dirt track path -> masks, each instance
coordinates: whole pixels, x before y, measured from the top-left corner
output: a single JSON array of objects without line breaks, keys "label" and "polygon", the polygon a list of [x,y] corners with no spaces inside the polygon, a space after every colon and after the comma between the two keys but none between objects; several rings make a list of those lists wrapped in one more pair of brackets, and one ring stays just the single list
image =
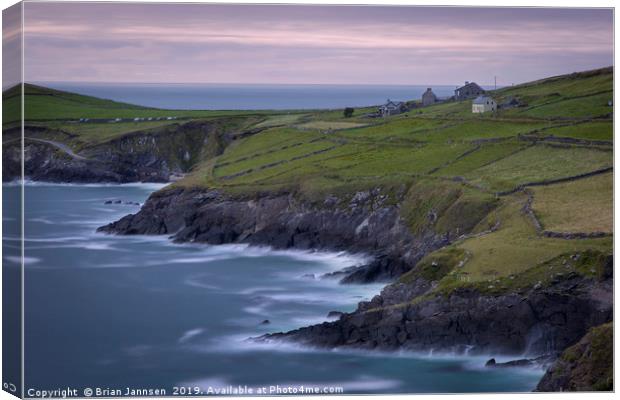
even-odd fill
[{"label": "dirt track path", "polygon": [[66,145],[62,143],[50,140],[41,139],[28,137],[25,137],[25,139],[33,141],[36,141],[48,144],[53,146],[64,152],[70,156],[75,159],[82,160],[87,160],[87,158],[78,154],[75,153],[71,148]]}]

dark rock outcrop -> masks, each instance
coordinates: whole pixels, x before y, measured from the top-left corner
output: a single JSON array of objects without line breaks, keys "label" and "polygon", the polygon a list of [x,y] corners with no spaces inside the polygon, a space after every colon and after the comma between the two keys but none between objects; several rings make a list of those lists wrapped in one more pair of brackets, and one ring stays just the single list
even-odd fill
[{"label": "dark rock outcrop", "polygon": [[425,296],[415,299],[416,293],[425,289],[407,289],[408,285],[401,284],[388,286],[383,292],[369,303],[360,303],[357,311],[343,316],[338,320],[299,329],[286,333],[280,333],[264,336],[258,340],[289,340],[319,347],[353,347],[390,350],[403,349],[418,351],[449,351],[475,353],[527,354],[536,355],[559,352],[577,341],[589,328],[611,320],[613,311],[613,287],[611,278],[600,281],[579,276],[572,276],[546,287],[533,288],[523,293],[508,293],[500,295],[485,294],[473,289],[457,289],[446,295]]},{"label": "dark rock outcrop", "polygon": [[579,342],[565,350],[557,360],[545,374],[537,386],[537,391],[613,391],[613,323],[606,323],[590,330]]},{"label": "dark rock outcrop", "polygon": [[[237,121],[233,123],[225,118],[206,121],[194,121],[134,132],[99,143],[91,144],[84,144],[78,141],[79,154],[74,153],[66,143],[78,140],[75,135],[54,129],[35,126],[26,126],[24,132],[24,171],[26,178],[37,181],[81,183],[104,182],[122,183],[129,182],[167,182],[187,172],[198,162],[208,159],[221,153],[227,144],[236,138],[244,135],[242,122]],[[9,130],[3,132],[5,139],[3,146],[3,181],[10,181],[19,178],[21,173],[21,131]],[[240,130],[233,135],[235,128]]]},{"label": "dark rock outcrop", "polygon": [[[510,354],[534,357],[557,354],[576,342],[592,327],[611,321],[613,313],[613,260],[611,256],[604,260],[603,273],[589,276],[575,272],[558,274],[544,284],[528,285],[500,291],[465,285],[442,292],[438,290],[437,281],[424,275],[390,284],[369,302],[361,302],[356,311],[339,315],[337,320],[282,333],[269,334],[253,340],[269,341],[274,340],[293,341],[311,346],[327,348],[345,347],[390,350],[437,351],[466,352],[470,354]],[[171,187],[153,194],[138,213],[130,215],[98,229],[103,232],[122,234],[166,234],[180,242],[229,243],[245,243],[283,248],[344,250],[369,254],[374,258],[368,265],[349,268],[344,274],[343,283],[354,283],[395,279],[415,267],[424,255],[448,244],[451,238],[447,235],[437,235],[430,229],[420,230],[415,236],[402,219],[399,208],[400,200],[387,201],[379,189],[356,193],[351,197],[309,201],[290,193],[271,193],[242,196],[233,196],[217,190],[179,188]]]},{"label": "dark rock outcrop", "polygon": [[[61,182],[116,182],[120,183],[139,180],[137,175],[133,171],[124,169],[118,166],[112,168],[104,162],[94,160],[78,159],[60,151],[53,146],[46,143],[26,140],[24,146],[24,173],[27,178],[38,181]],[[21,173],[21,147],[15,143],[3,146],[3,181],[10,181],[18,178]]]},{"label": "dark rock outcrop", "polygon": [[125,234],[164,234],[173,235],[173,240],[185,242],[201,242],[213,244],[234,243],[247,243],[257,245],[267,245],[277,248],[344,250],[355,253],[363,253],[375,256],[374,260],[366,266],[354,268],[344,278],[345,283],[360,283],[392,280],[406,272],[425,254],[447,244],[448,240],[444,235],[427,234],[415,236],[411,233],[400,216],[398,207],[385,201],[379,189],[359,193],[348,199],[327,198],[328,205],[322,202],[310,203],[288,193],[268,194],[249,198],[234,198],[216,190],[184,189],[179,188],[161,191],[153,194],[138,213],[126,216],[118,221],[100,228],[102,232]]},{"label": "dark rock outcrop", "polygon": [[505,362],[497,362],[493,357],[485,363],[485,367],[492,368],[513,368],[534,367],[532,368],[541,367],[545,368],[557,357],[552,354],[550,355],[543,355],[539,357],[533,358],[527,358],[512,360]]}]

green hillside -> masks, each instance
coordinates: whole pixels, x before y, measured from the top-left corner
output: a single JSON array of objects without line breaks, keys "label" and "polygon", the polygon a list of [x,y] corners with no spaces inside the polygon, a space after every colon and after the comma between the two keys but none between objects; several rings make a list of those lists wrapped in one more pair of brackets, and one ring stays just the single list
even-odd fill
[{"label": "green hillside", "polygon": [[[449,247],[428,255],[421,265],[440,265],[431,275],[441,281],[438,289],[481,283],[495,287],[494,282],[523,276],[544,282],[550,272],[540,266],[565,255],[587,250],[612,252],[612,228],[613,106],[607,103],[613,98],[613,69],[606,68],[551,78],[501,89],[490,93],[500,105],[511,104],[495,113],[471,114],[471,101],[448,102],[426,107],[417,107],[405,113],[386,118],[372,118],[368,116],[375,108],[356,109],[352,117],[344,118],[343,110],[294,112],[170,111],[140,107],[26,85],[26,124],[44,126],[65,134],[51,138],[77,148],[135,132],[175,125],[179,121],[159,120],[75,123],[80,118],[123,119],[175,116],[179,118],[228,118],[227,122],[253,132],[232,142],[221,155],[198,163],[190,174],[172,186],[217,188],[239,196],[255,196],[261,193],[290,192],[308,199],[320,201],[327,195],[351,196],[357,191],[379,187],[395,201],[400,201],[401,214],[414,234],[429,224],[429,213],[437,214],[431,227],[438,233],[449,234],[456,238],[465,229],[480,234],[458,239]],[[5,117],[16,107],[19,97],[11,91],[4,93]],[[578,239],[553,237],[557,234],[578,234]]]},{"label": "green hillside", "polygon": [[[168,110],[145,107],[124,103],[52,89],[30,84],[24,84],[24,96],[25,120],[29,122],[46,122],[79,120],[85,118],[97,120],[101,119],[112,120],[118,118],[122,119],[147,118],[165,118],[169,117],[184,118],[197,118],[249,114],[273,114],[273,112],[259,111],[232,111],[222,110],[218,111],[202,110]],[[21,107],[19,87],[14,87],[3,92],[3,120],[5,124],[19,121],[19,111]]]},{"label": "green hillside", "polygon": [[[613,125],[611,115],[613,108],[606,104],[612,96],[613,73],[609,68],[590,72],[559,77],[499,90],[490,94],[501,103],[508,98],[516,98],[523,105],[502,110],[493,115],[476,115],[471,113],[471,101],[451,102],[412,110],[407,113],[386,118],[368,118],[359,113],[351,118],[343,118],[341,113],[330,112],[309,114],[284,126],[273,127],[238,143],[187,182],[245,191],[252,190],[296,189],[302,186],[317,190],[342,185],[377,185],[397,178],[403,181],[418,179],[460,180],[489,193],[508,191],[520,185],[541,180],[558,179],[612,166]],[[580,101],[579,113],[570,111],[574,101]]]},{"label": "green hillside", "polygon": [[[292,111],[281,112],[275,111],[205,110],[170,110],[145,107],[62,91],[25,83],[24,88],[24,119],[27,126],[50,128],[64,133],[71,137],[69,145],[73,147],[101,142],[134,132],[171,127],[190,120],[229,117],[257,117],[257,120],[267,123],[272,120],[281,125],[277,118],[292,120],[303,114]],[[16,86],[3,92],[3,129],[19,126],[21,105],[20,87]],[[265,116],[272,116],[271,120]],[[60,139],[56,137],[50,139]]]},{"label": "green hillside", "polygon": [[[347,195],[363,189],[381,187],[389,193],[407,192],[407,200],[401,204],[401,213],[413,231],[426,224],[431,210],[439,214],[434,229],[439,232],[451,232],[483,219],[472,231],[479,234],[495,226],[494,232],[459,240],[449,247],[427,256],[425,262],[443,265],[439,289],[498,280],[526,273],[527,279],[545,280],[545,276],[559,271],[530,274],[530,269],[563,255],[588,250],[612,252],[612,172],[579,178],[583,175],[613,167],[613,108],[607,104],[613,96],[613,71],[608,68],[558,77],[502,89],[490,94],[501,103],[514,98],[520,106],[500,110],[495,114],[476,115],[471,113],[471,101],[445,103],[411,110],[407,113],[386,118],[366,118],[366,110],[344,119],[341,112],[315,113],[281,127],[274,127],[236,143],[216,159],[203,164],[184,180],[174,185],[215,187],[244,196],[262,192],[287,191],[318,200],[329,194]],[[545,237],[544,230],[584,234],[582,239]],[[540,230],[533,224],[532,215],[540,221]],[[523,211],[531,201],[532,214]],[[524,185],[526,190],[514,192]]]}]

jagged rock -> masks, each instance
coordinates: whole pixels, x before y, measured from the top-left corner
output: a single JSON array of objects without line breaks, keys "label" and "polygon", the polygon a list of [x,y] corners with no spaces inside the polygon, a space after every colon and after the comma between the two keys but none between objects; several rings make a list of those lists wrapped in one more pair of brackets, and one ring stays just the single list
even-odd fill
[{"label": "jagged rock", "polygon": [[485,367],[499,368],[532,367],[536,367],[545,366],[555,358],[553,355],[545,355],[535,358],[527,358],[512,360],[505,362],[500,363],[496,362],[495,358],[492,358],[485,363]]},{"label": "jagged rock", "polygon": [[336,318],[338,318],[345,314],[344,313],[339,311],[331,311],[327,314],[327,318],[331,319]]},{"label": "jagged rock", "polygon": [[418,351],[426,351],[430,348],[440,351],[463,351],[468,348],[469,354],[482,354],[492,352],[504,354],[546,354],[560,351],[576,341],[591,327],[612,319],[613,301],[612,279],[602,281],[575,276],[536,290],[530,289],[523,294],[509,293],[498,295],[481,293],[474,289],[458,289],[446,296],[437,296],[411,303],[404,284],[390,285],[369,302],[360,304],[355,312],[344,315],[338,320],[269,336],[269,339],[291,340],[318,347],[349,347],[391,349],[402,348]]},{"label": "jagged rock", "polygon": [[[216,191],[201,189],[183,189],[179,188],[155,192],[147,201],[138,213],[129,215],[109,225],[99,228],[99,231],[123,234],[174,234],[173,239],[180,242],[190,241],[214,244],[233,243],[245,243],[282,248],[342,250],[373,255],[374,259],[367,266],[356,267],[344,276],[341,283],[362,283],[392,280],[406,272],[426,254],[446,244],[448,239],[431,233],[414,236],[402,220],[397,205],[385,206],[374,209],[374,195],[363,192],[356,194],[356,207],[332,208],[323,208],[323,202],[310,203],[291,194],[268,194],[253,198],[234,198]],[[357,230],[364,225],[367,229]]]},{"label": "jagged rock", "polygon": [[[38,138],[72,136],[66,132],[46,127],[26,125],[24,129],[25,140],[24,149],[24,173],[29,179],[37,181],[81,183],[102,182],[124,183],[129,182],[167,182],[189,170],[195,162],[199,162],[209,155],[216,155],[221,153],[226,145],[234,140],[227,133],[229,119],[223,118],[210,121],[193,121],[140,131],[100,143],[84,147],[79,156],[58,150],[64,145],[60,142],[56,145]],[[21,141],[14,141],[3,146],[3,181],[16,180],[21,174]],[[21,129],[5,129],[2,137],[21,137]]]},{"label": "jagged rock", "polygon": [[266,319],[262,321],[261,324],[262,325],[267,325],[271,323],[270,320]]},{"label": "jagged rock", "polygon": [[547,371],[537,386],[536,391],[609,391],[613,390],[613,326],[611,322],[593,328],[574,345],[566,349],[552,366]]},{"label": "jagged rock", "polygon": [[[612,320],[613,264],[611,256],[602,276],[588,278],[577,274],[559,274],[546,284],[539,282],[532,287],[509,291],[495,280],[490,291],[465,286],[440,295],[420,296],[431,291],[435,283],[419,278],[407,283],[399,282],[387,286],[369,302],[360,302],[356,311],[344,314],[337,320],[282,333],[267,335],[256,340],[291,340],[318,347],[348,347],[391,350],[396,349],[450,351],[483,354],[493,352],[504,354],[547,354],[561,351],[582,337],[589,328]],[[374,195],[358,196],[355,203],[335,208],[324,208],[324,201],[310,203],[291,194],[263,194],[252,197],[233,197],[213,190],[170,188],[152,194],[140,211],[99,229],[104,232],[124,234],[172,234],[174,240],[217,244],[238,242],[284,248],[344,250],[374,255],[373,259],[368,265],[350,268],[341,282],[348,283],[393,280],[411,268],[427,253],[449,243],[447,236],[431,234],[413,236],[401,220],[397,206],[374,207]],[[516,359],[514,364],[525,363]]]}]

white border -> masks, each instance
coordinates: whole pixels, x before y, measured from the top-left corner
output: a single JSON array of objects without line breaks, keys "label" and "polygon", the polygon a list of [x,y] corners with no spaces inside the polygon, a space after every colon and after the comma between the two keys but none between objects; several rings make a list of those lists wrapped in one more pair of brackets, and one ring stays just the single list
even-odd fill
[{"label": "white border", "polygon": [[[502,7],[580,7],[589,8],[593,7],[612,8],[616,5],[612,0],[591,0],[587,1],[569,0],[523,0],[519,1],[509,0],[476,0],[472,1],[462,0],[427,0],[423,1],[411,0],[390,0],[386,1],[376,0],[290,0],[286,1],[278,0],[242,0],[238,1],[224,0],[204,2],[205,3],[234,4],[242,3],[247,4],[304,4],[327,5],[339,4],[346,5],[376,5],[461,6]],[[403,399],[407,398],[424,399],[453,399],[457,398],[472,399],[502,399],[519,400],[526,396],[535,397],[544,396],[549,399],[591,399],[612,398],[613,394],[607,393],[562,393],[500,394],[490,393],[488,394],[460,395],[378,395],[373,397],[380,399]],[[24,286],[24,270],[22,261],[22,358],[24,353],[23,339],[24,319]],[[159,0],[142,1],[135,0],[131,2],[160,3],[202,3],[199,1]],[[2,10],[18,2],[11,0],[0,0]],[[619,177],[614,175],[614,199],[618,199],[618,181]],[[0,400],[7,400],[16,398],[1,390]],[[614,78],[614,104],[617,104],[617,83]],[[614,221],[618,221],[620,209],[615,206],[614,213]],[[619,338],[614,333],[614,351],[618,348]],[[337,396],[338,399],[352,399],[359,398],[359,396]],[[24,234],[23,217],[23,186],[22,189],[22,235]],[[616,367],[614,373],[614,381],[618,382],[619,373]],[[247,397],[234,397],[219,397],[230,399],[247,399]],[[614,236],[614,251],[617,247],[618,238]],[[615,306],[614,320],[618,320],[618,311]],[[24,8],[22,4],[22,30],[24,23]],[[22,61],[24,54],[24,40],[22,35]],[[617,33],[614,29],[614,43],[617,43]],[[614,148],[614,165],[618,158]],[[22,387],[24,383],[24,368],[22,368]],[[61,0],[65,2],[81,2],[78,0]],[[318,396],[305,396],[302,398],[322,398]],[[300,397],[278,397],[288,399],[295,399]],[[22,99],[22,119],[24,110],[23,97]],[[22,237],[22,259],[24,250]],[[121,2],[118,0],[112,0],[106,2]],[[24,74],[22,63],[22,83]],[[22,122],[22,142],[23,140],[23,120]],[[22,175],[23,173],[23,156],[22,158]],[[616,65],[614,51],[614,66]],[[28,0],[29,3],[37,0]],[[2,198],[0,192],[0,203]],[[2,254],[0,249],[0,259]],[[614,284],[614,289],[618,288]]]}]

